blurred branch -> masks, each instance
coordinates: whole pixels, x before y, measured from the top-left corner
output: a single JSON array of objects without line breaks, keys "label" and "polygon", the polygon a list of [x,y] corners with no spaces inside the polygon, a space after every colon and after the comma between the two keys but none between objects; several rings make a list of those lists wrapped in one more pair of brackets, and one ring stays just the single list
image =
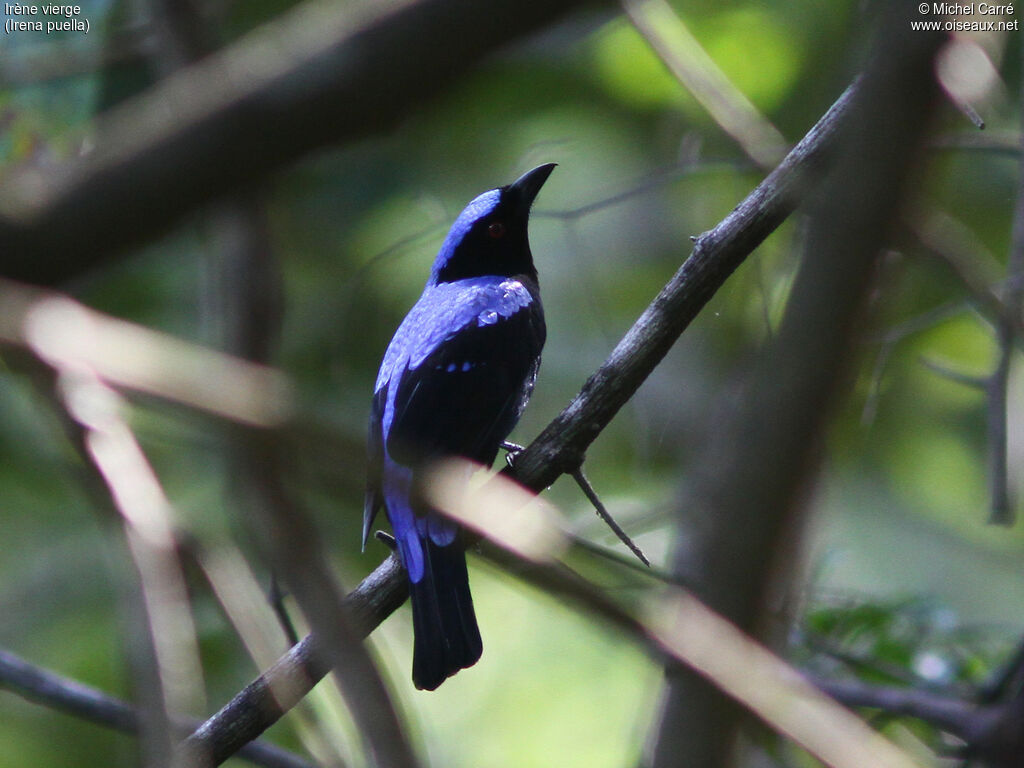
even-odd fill
[{"label": "blurred branch", "polygon": [[1010,287],[996,277],[997,260],[984,247],[983,243],[965,226],[950,215],[932,210],[927,213],[917,212],[907,220],[910,232],[965,288],[971,302],[979,312],[995,325],[1004,322],[1015,326],[1024,337],[1024,325],[1019,317],[1015,318],[1005,305],[997,289],[1001,287],[1005,290]]},{"label": "blurred branch", "polygon": [[[140,717],[138,711],[127,703],[94,688],[31,664],[7,651],[0,649],[0,686],[30,701],[121,732],[136,734],[140,729]],[[313,768],[309,762],[276,746],[255,740],[239,750],[238,757],[265,768]],[[189,733],[199,722],[174,718],[174,730],[181,735]]]},{"label": "blurred branch", "polygon": [[770,169],[780,161],[785,151],[787,141],[728,78],[701,46],[669,4],[663,0],[623,0],[622,5],[633,24],[672,73],[694,96],[726,133],[736,141],[747,156],[763,169]]},{"label": "blurred branch", "polygon": [[885,369],[896,346],[906,338],[923,331],[931,329],[940,323],[969,309],[970,305],[964,301],[950,301],[923,312],[888,329],[878,337],[864,340],[879,345],[870,376],[870,382],[867,396],[862,407],[861,422],[865,426],[873,423],[881,396],[882,380]]},{"label": "blurred branch", "polygon": [[[815,196],[803,256],[779,331],[744,379],[738,398],[723,398],[710,443],[702,447],[700,466],[691,471],[682,504],[688,525],[680,530],[676,567],[683,573],[699,574],[701,598],[745,631],[757,631],[774,599],[783,593],[803,534],[802,503],[822,458],[826,427],[851,365],[860,315],[881,252],[901,208],[912,161],[923,146],[924,130],[938,95],[931,62],[945,37],[911,31],[902,14],[892,13],[881,18],[866,70],[857,86],[835,164],[826,183]],[[741,714],[715,690],[692,675],[668,669],[660,723],[656,733],[649,765],[659,768],[684,764],[696,768],[721,765],[732,747]]]},{"label": "blurred branch", "polygon": [[985,392],[987,404],[986,413],[986,433],[988,453],[989,524],[1009,526],[1015,521],[1014,501],[1010,489],[1008,465],[1008,438],[1007,434],[1008,402],[1007,392],[1009,381],[1015,334],[1012,324],[1000,323],[997,329],[996,338],[998,347],[996,367],[986,381]]},{"label": "blurred branch", "polygon": [[[202,669],[183,569],[177,556],[171,505],[124,417],[121,397],[65,345],[54,342],[66,335],[65,323],[77,319],[72,315],[52,315],[40,324],[32,325],[32,312],[60,299],[44,299],[22,316],[25,346],[51,366],[54,374],[44,382],[54,399],[70,439],[87,467],[90,489],[96,493],[100,509],[113,510],[121,526],[134,571],[140,595],[131,600],[132,616],[140,619],[130,624],[139,640],[130,646],[137,669],[142,713],[138,728],[147,764],[155,766],[173,765],[171,713],[205,709]],[[5,285],[0,290],[19,299],[27,298]],[[15,311],[6,319],[17,320]]]},{"label": "blurred branch", "polygon": [[122,416],[120,397],[93,374],[58,365],[58,386],[66,411],[83,429],[84,455],[104,481],[114,505],[123,517],[126,538],[140,581],[167,714],[204,709],[203,677],[195,626],[191,612],[184,572],[176,551],[173,515],[170,503],[145,455]]},{"label": "blurred branch", "polygon": [[[206,256],[207,276],[202,305],[214,338],[230,352],[253,363],[271,365],[281,332],[284,298],[281,272],[273,249],[262,193],[254,189],[238,191],[203,214],[214,235]],[[271,573],[269,594],[262,595],[242,557],[208,557],[197,551],[198,559],[224,607],[259,669],[273,663],[281,649],[297,644],[299,638],[284,603],[284,594],[275,571]],[[212,53],[216,25],[202,15],[205,8],[194,0],[149,0],[149,9],[160,45],[153,59],[157,69],[166,76]],[[269,486],[258,476],[267,470],[249,460],[253,453],[244,449],[247,432],[230,428],[223,431],[229,504],[244,505],[246,496]],[[325,736],[322,724],[316,723],[311,707],[293,709],[296,734],[306,750],[324,764],[343,766],[345,762],[335,742]],[[268,599],[279,624],[278,628],[256,626],[256,617],[261,615]],[[238,603],[245,583],[257,593],[248,609]],[[394,736],[385,731],[382,737],[368,734],[371,745]],[[260,509],[267,509],[275,500],[259,498]],[[261,542],[266,551],[275,545]]]},{"label": "blurred branch", "polygon": [[[297,704],[330,669],[330,664],[320,650],[315,635],[309,635],[285,654],[278,662],[234,697],[230,702],[198,728],[185,742],[185,750],[197,750],[208,755],[214,764],[221,763],[276,722],[282,715]],[[342,604],[350,619],[353,631],[364,638],[405,601],[408,590],[405,573],[395,555],[391,555],[346,596]]]},{"label": "blurred branch", "polygon": [[[921,678],[913,670],[892,661],[879,658],[868,650],[863,649],[851,650],[827,635],[804,630],[803,639],[809,651],[825,656],[830,660],[840,663],[854,675],[871,677],[875,680],[884,679],[887,684],[893,684],[908,688],[923,688],[933,692],[940,690],[946,694],[951,692],[952,686],[943,685]],[[964,696],[970,693],[970,689],[963,685],[957,693]]]},{"label": "blurred branch", "polygon": [[988,709],[934,692],[915,688],[888,686],[869,683],[856,679],[837,680],[816,676],[811,678],[816,686],[829,695],[850,707],[862,707],[882,710],[888,714],[909,716],[923,720],[966,741],[972,740],[988,724],[994,713]]},{"label": "blurred branch", "polygon": [[266,177],[314,149],[383,133],[470,71],[486,56],[508,43],[551,24],[568,11],[586,4],[581,0],[522,4],[509,0],[484,4],[470,0],[401,0],[353,5],[310,0],[235,44],[161,81],[140,97],[115,109],[102,123],[95,148],[84,157],[52,170],[26,170],[0,185],[0,274],[28,282],[50,285],[62,283],[167,229],[186,213],[237,188]]},{"label": "blurred branch", "polygon": [[[72,300],[0,281],[6,311],[0,320],[0,338],[25,345],[72,382],[65,391],[68,411],[83,425],[85,453],[95,464],[125,516],[141,534],[130,539],[147,594],[147,609],[167,605],[165,593],[153,595],[155,570],[164,560],[156,556],[140,560],[139,542],[171,547],[172,539],[161,512],[168,504],[128,428],[116,417],[114,395],[100,380],[109,370],[122,385],[150,379],[145,365],[138,376],[125,374],[125,369],[95,350],[117,349],[127,333],[128,342],[117,354],[152,363],[155,359],[164,365],[173,360],[196,374],[179,377],[188,385],[175,390],[183,399],[203,402],[203,391],[231,400],[233,382],[245,385],[251,375],[266,381],[264,368],[165,337],[87,310]],[[381,766],[412,766],[416,764],[383,685],[335,595],[336,589],[309,521],[282,484],[276,467],[280,448],[277,431],[250,431],[240,445],[257,471],[252,472],[248,509],[274,566],[285,576],[311,624],[323,640],[326,665],[337,670],[353,716]],[[225,748],[221,739],[195,734],[176,758],[180,764],[207,765],[212,758],[217,764],[261,730]],[[152,613],[155,647],[166,648],[191,623],[185,620],[168,623]],[[229,379],[199,381],[197,361],[206,360]],[[160,567],[158,584],[175,585],[167,567]],[[162,673],[184,666],[166,663],[158,652]],[[238,735],[239,724],[230,724],[231,735]],[[272,396],[269,401],[273,410],[279,404]]]},{"label": "blurred branch", "polygon": [[987,390],[992,377],[981,377],[952,369],[931,359],[921,357],[920,363],[937,375],[941,377],[967,387],[983,391]]},{"label": "blurred branch", "polygon": [[504,550],[483,547],[484,556],[518,578],[577,607],[584,615],[599,617],[645,647],[647,651],[666,664],[686,664],[779,731],[834,768],[861,768],[867,766],[912,768],[918,764],[846,710],[822,695],[789,665],[688,594],[674,587],[650,612],[651,621],[639,620],[604,595],[604,591],[559,564],[528,564]]},{"label": "blurred branch", "polygon": [[814,683],[822,690],[848,706],[876,709],[891,715],[901,715],[919,719],[963,741],[962,756],[983,761],[989,768],[1021,768],[1024,762],[1024,689],[1019,687],[1004,691],[1006,695],[999,701],[980,703],[926,690],[872,684],[856,679],[832,680],[814,676]]},{"label": "blurred branch", "polygon": [[31,346],[43,361],[87,368],[109,384],[146,393],[212,413],[227,419],[258,426],[272,426],[284,423],[291,413],[290,387],[284,374],[266,367],[250,363],[95,311],[63,295],[13,283],[0,278],[0,342]]}]

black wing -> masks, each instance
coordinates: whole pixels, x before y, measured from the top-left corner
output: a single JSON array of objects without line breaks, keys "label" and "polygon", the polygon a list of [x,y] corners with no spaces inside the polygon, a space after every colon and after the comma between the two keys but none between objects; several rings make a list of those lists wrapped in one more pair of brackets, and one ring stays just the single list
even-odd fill
[{"label": "black wing", "polygon": [[489,465],[495,458],[501,441],[509,434],[520,416],[533,387],[546,334],[540,302],[536,301],[509,316],[489,325],[471,324],[444,341],[417,368],[405,370],[397,383],[394,419],[387,437],[388,452],[396,461],[410,466],[438,456],[458,455]]}]

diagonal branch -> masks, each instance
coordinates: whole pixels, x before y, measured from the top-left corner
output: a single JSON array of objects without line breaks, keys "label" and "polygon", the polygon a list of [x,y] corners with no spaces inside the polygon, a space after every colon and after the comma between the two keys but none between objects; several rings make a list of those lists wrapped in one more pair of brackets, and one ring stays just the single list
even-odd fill
[{"label": "diagonal branch", "polygon": [[626,334],[607,359],[584,384],[580,393],[517,458],[512,477],[537,491],[553,483],[561,474],[573,472],[582,462],[585,451],[642,384],[713,295],[753,250],[791,214],[822,172],[832,152],[856,89],[851,85],[774,171],[716,227],[698,237],[690,256]]},{"label": "diagonal branch", "polygon": [[773,168],[781,158],[785,147],[785,139],[720,69],[665,0],[623,0],[623,9],[634,25],[672,73],[704,107],[721,128],[736,141],[747,156],[763,169]]},{"label": "diagonal branch", "polygon": [[[297,704],[330,669],[330,664],[319,650],[314,635],[309,635],[292,648],[272,667],[235,696],[230,702],[193,732],[185,743],[186,752],[208,755],[213,764],[220,764],[276,722],[286,712]],[[405,573],[395,555],[391,555],[344,598],[343,605],[349,614],[355,633],[364,638],[404,602],[407,596]]]}]

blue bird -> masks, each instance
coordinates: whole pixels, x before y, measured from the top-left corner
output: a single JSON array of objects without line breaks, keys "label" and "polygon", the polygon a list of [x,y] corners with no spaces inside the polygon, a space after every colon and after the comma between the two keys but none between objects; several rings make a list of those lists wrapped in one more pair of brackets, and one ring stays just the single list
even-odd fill
[{"label": "blue bird", "polygon": [[375,385],[368,437],[369,467],[363,526],[363,548],[378,509],[385,507],[409,581],[414,627],[413,681],[418,689],[434,690],[451,675],[474,664],[481,656],[482,644],[470,593],[462,532],[453,522],[412,499],[417,473],[430,462],[446,456],[459,456],[490,466],[532,394],[546,333],[537,275],[528,240],[528,219],[532,202],[556,165],[547,163],[530,171],[510,185],[489,191],[475,198],[455,220],[436,258],[422,295],[401,323],[387,349]]}]

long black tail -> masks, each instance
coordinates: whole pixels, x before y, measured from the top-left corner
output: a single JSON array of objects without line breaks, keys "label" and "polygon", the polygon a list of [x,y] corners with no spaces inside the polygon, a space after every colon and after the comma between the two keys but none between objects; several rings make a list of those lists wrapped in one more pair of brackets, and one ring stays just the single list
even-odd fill
[{"label": "long black tail", "polygon": [[464,552],[457,542],[441,548],[428,539],[424,544],[425,565],[423,578],[416,584],[410,583],[410,595],[413,613],[414,637],[413,682],[418,689],[434,690],[448,677],[478,661],[482,652],[482,643],[473,607]]}]

